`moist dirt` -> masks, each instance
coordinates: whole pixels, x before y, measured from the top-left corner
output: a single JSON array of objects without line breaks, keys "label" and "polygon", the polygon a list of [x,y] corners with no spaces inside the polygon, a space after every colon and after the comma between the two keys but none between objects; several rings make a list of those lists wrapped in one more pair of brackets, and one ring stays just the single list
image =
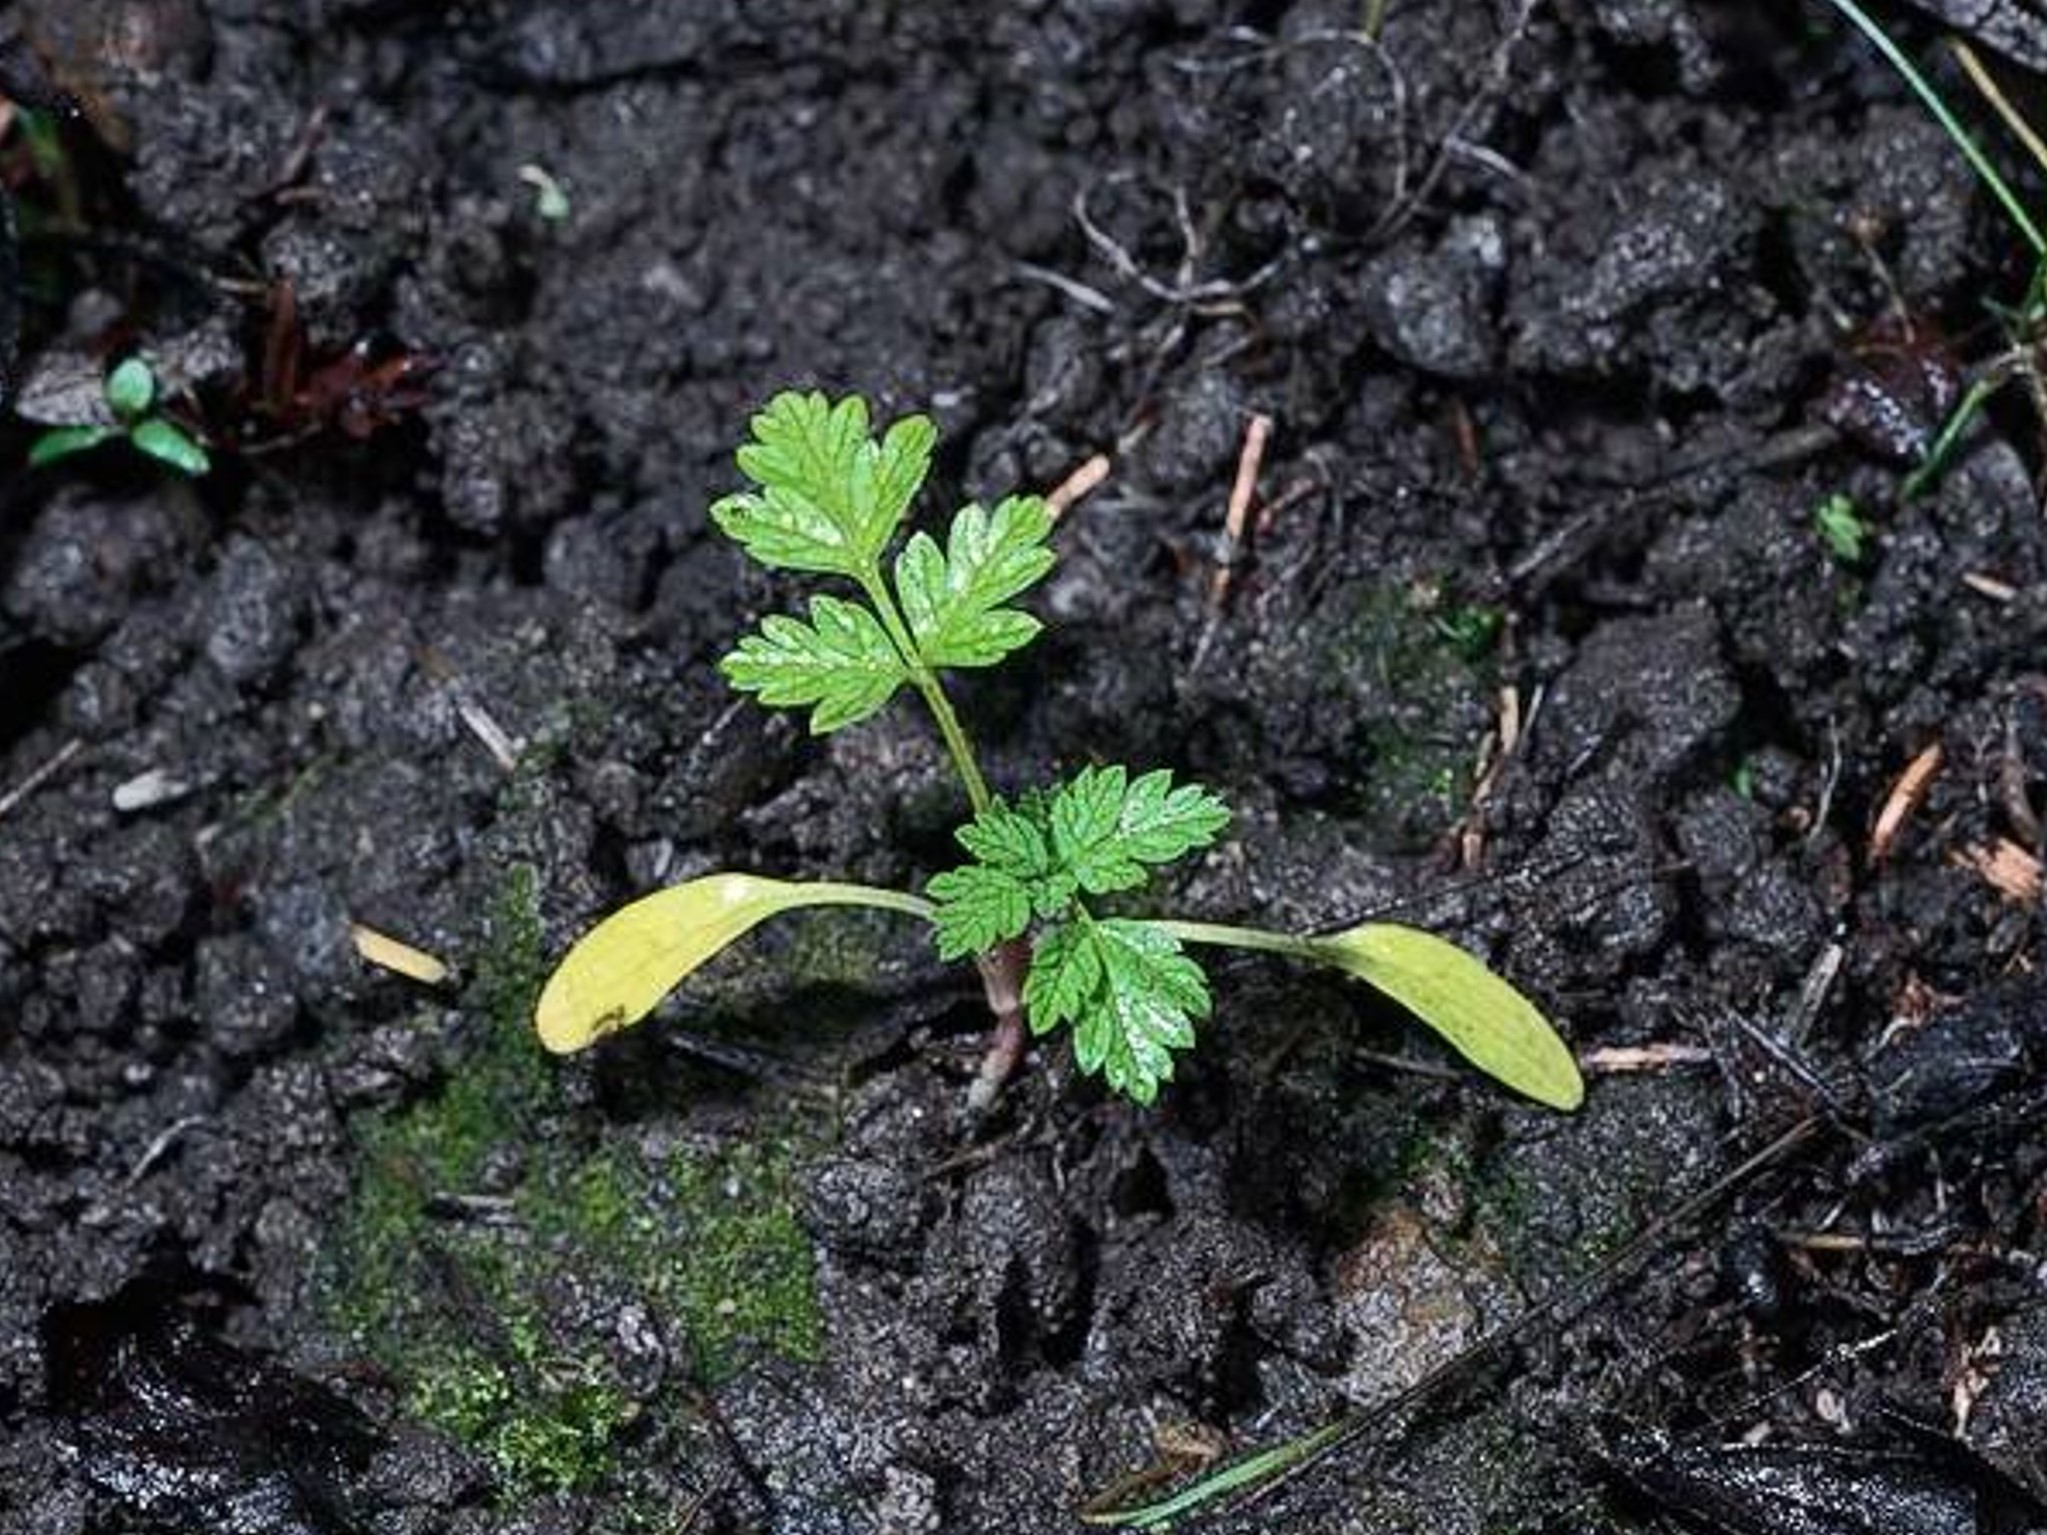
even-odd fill
[{"label": "moist dirt", "polygon": [[[1017,6],[703,3],[14,0],[0,24],[85,114],[14,122],[0,157],[19,217],[0,316],[20,308],[25,413],[110,356],[146,352],[218,467],[188,483],[114,447],[30,472],[28,423],[0,426],[0,1520],[32,1533],[1070,1532],[1090,1499],[1140,1503],[1195,1470],[1432,1386],[1218,1530],[2029,1530],[2047,1527],[2046,984],[2038,975],[2047,737],[2047,544],[2040,423],[2022,378],[1971,425],[1921,494],[1901,493],[1970,377],[2010,347],[1989,302],[2024,297],[2027,252],[1896,77],[1821,4],[1064,0]],[[888,918],[836,916],[769,927],[638,1030],[578,1059],[544,1059],[525,1021],[538,980],[578,926],[633,893],[715,867],[913,885],[945,865],[962,804],[936,740],[907,710],[822,741],[732,699],[711,667],[748,621],[790,599],[708,529],[750,406],[789,385],[865,392],[881,415],[929,410],[944,434],[926,514],[1114,463],[1061,525],[1044,642],[957,693],[999,787],[1100,760],[1176,767],[1226,796],[1234,826],[1169,892],[1176,912],[1310,930],[1389,911],[1481,951],[1552,1012],[1591,1076],[1575,1117],[1511,1101],[1361,988],[1247,959],[1215,966],[1216,1015],[1155,1110],[1108,1099],[1048,1043],[988,1116],[964,1112],[983,1024],[973,979]],[[1276,423],[1246,544],[1219,543],[1233,465],[1254,412]],[[1883,16],[1993,143],[1996,125],[1919,11]],[[362,964],[357,923],[446,960],[437,989]],[[1808,1131],[1679,1227],[1657,1219],[1799,1124]],[[2022,109],[2033,80],[1978,39]],[[1468,1352],[1566,1294],[1509,1346]]]}]

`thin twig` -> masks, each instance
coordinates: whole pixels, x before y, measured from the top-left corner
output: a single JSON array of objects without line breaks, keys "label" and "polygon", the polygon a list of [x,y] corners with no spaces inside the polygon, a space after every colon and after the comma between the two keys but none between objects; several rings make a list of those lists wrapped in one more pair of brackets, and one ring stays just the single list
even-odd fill
[{"label": "thin twig", "polygon": [[1051,518],[1056,522],[1077,503],[1091,494],[1105,482],[1112,471],[1113,461],[1106,453],[1097,453],[1085,461],[1056,486],[1044,499]]},{"label": "thin twig", "polygon": [[155,1137],[131,1167],[126,1180],[129,1187],[136,1185],[159,1163],[175,1142],[193,1129],[212,1123],[212,1115],[196,1114],[183,1117],[175,1121]]},{"label": "thin twig", "polygon": [[78,738],[73,738],[35,769],[15,788],[0,795],[0,819],[5,817],[58,773],[84,749],[84,742]]},{"label": "thin twig", "polygon": [[1249,419],[1227,505],[1223,532],[1217,544],[1208,596],[1208,615],[1191,662],[1191,669],[1199,670],[1221,625],[1235,570],[1243,555],[1250,508],[1273,426],[1272,417],[1256,412]]},{"label": "thin twig", "polygon": [[[1153,276],[1123,244],[1113,238],[1094,220],[1088,206],[1091,188],[1084,186],[1075,192],[1071,205],[1073,215],[1091,245],[1120,277],[1162,302],[1177,307],[1190,308],[1200,313],[1227,312],[1245,295],[1267,282],[1286,264],[1287,253],[1274,257],[1242,280],[1214,279],[1198,282],[1191,280],[1191,268],[1198,249],[1198,241],[1183,254],[1180,282],[1170,285]],[[1180,203],[1175,203],[1184,240],[1191,232]],[[1177,196],[1183,202],[1184,192]]]},{"label": "thin twig", "polygon": [[1525,36],[1534,12],[1536,0],[1515,0],[1487,63],[1483,80],[1469,95],[1466,102],[1440,140],[1433,160],[1408,194],[1395,200],[1366,236],[1368,244],[1386,240],[1399,232],[1421,210],[1454,158],[1451,146],[1458,145],[1468,152],[1472,143],[1471,130],[1483,115],[1494,111],[1510,80],[1514,53]]}]

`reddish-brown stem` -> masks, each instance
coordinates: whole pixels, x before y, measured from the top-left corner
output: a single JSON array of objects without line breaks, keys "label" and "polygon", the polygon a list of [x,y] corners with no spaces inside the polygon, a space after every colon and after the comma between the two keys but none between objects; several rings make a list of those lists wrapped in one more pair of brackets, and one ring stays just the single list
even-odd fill
[{"label": "reddish-brown stem", "polygon": [[983,1057],[968,1094],[968,1111],[978,1114],[989,1109],[1022,1060],[1028,1041],[1022,992],[1030,961],[1029,941],[1018,937],[999,946],[976,960],[990,1012],[994,1020]]}]

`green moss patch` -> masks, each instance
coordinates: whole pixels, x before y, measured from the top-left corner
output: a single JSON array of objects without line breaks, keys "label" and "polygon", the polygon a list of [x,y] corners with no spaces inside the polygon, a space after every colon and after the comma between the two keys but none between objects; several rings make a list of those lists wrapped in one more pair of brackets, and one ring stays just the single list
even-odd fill
[{"label": "green moss patch", "polygon": [[1331,717],[1351,720],[1361,770],[1354,812],[1389,851],[1426,847],[1462,810],[1470,796],[1475,746],[1490,724],[1494,653],[1505,622],[1498,609],[1450,601],[1439,582],[1388,584],[1366,588],[1347,610],[1330,613],[1327,677]]},{"label": "green moss patch", "polygon": [[[476,1031],[457,1068],[435,1095],[353,1125],[360,1154],[352,1202],[327,1252],[325,1290],[331,1323],[392,1374],[413,1414],[481,1451],[508,1502],[602,1483],[649,1426],[674,1418],[696,1388],[720,1384],[764,1352],[808,1360],[822,1343],[809,1246],[793,1212],[800,1141],[777,1126],[742,1143],[639,1134],[593,1142],[562,1110],[553,1063],[540,1052],[526,1019],[543,967],[532,875],[523,869],[509,879],[493,916],[491,945],[465,1009]],[[661,1386],[634,1390],[615,1322],[621,1303],[640,1306],[674,1348]]]}]

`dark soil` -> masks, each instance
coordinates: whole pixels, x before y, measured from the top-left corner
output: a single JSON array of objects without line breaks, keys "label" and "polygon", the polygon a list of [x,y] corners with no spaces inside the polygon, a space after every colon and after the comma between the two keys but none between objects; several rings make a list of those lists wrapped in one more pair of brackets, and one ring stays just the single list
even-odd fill
[{"label": "dark soil", "polygon": [[[54,160],[0,140],[21,215],[25,363],[149,352],[220,467],[191,485],[114,448],[31,474],[23,425],[0,437],[0,1523],[9,1532],[1070,1531],[1089,1496],[1299,1433],[1390,1396],[1581,1278],[1691,1191],[1807,1118],[1816,1128],[1592,1304],[1222,1524],[1285,1531],[2039,1529],[2047,1482],[2047,1014],[2038,897],[1981,872],[2038,857],[2047,777],[2047,543],[2039,420],[2015,388],[1922,497],[1900,497],[1963,372],[2004,346],[1986,303],[2025,292],[2025,252],[1902,84],[1823,5],[1390,0],[1378,44],[1359,41],[1356,3],[1078,0],[1005,7],[827,3],[18,0],[0,12],[87,106]],[[1173,895],[1186,914],[1315,929],[1393,907],[1486,953],[1606,1063],[1574,1118],[1512,1102],[1363,990],[1244,960],[1216,967],[1217,1016],[1154,1111],[1109,1100],[1047,1047],[985,1122],[962,1113],[982,1026],[974,984],[886,921],[784,923],[677,998],[670,1017],[573,1061],[542,1059],[524,1023],[537,978],[581,923],[636,891],[715,866],[913,884],[944,864],[960,802],[933,737],[907,710],[820,743],[731,699],[709,667],[750,617],[787,598],[706,529],[750,405],[812,383],[935,415],[946,436],[933,505],[1053,484],[1097,451],[1115,471],[1061,526],[1048,638],[1014,674],[960,687],[1001,785],[1097,759],[1172,765],[1223,791],[1239,820]],[[1276,420],[1262,525],[1205,648],[1215,537],[1248,414]],[[350,923],[398,936],[456,967],[438,992],[362,964]],[[1872,833],[1898,775],[1937,742],[1942,763],[1885,851]],[[1996,137],[1923,15],[1884,17]],[[1814,524],[1841,494],[1871,530],[1851,561]],[[1480,787],[1507,696],[1521,739]]]}]

